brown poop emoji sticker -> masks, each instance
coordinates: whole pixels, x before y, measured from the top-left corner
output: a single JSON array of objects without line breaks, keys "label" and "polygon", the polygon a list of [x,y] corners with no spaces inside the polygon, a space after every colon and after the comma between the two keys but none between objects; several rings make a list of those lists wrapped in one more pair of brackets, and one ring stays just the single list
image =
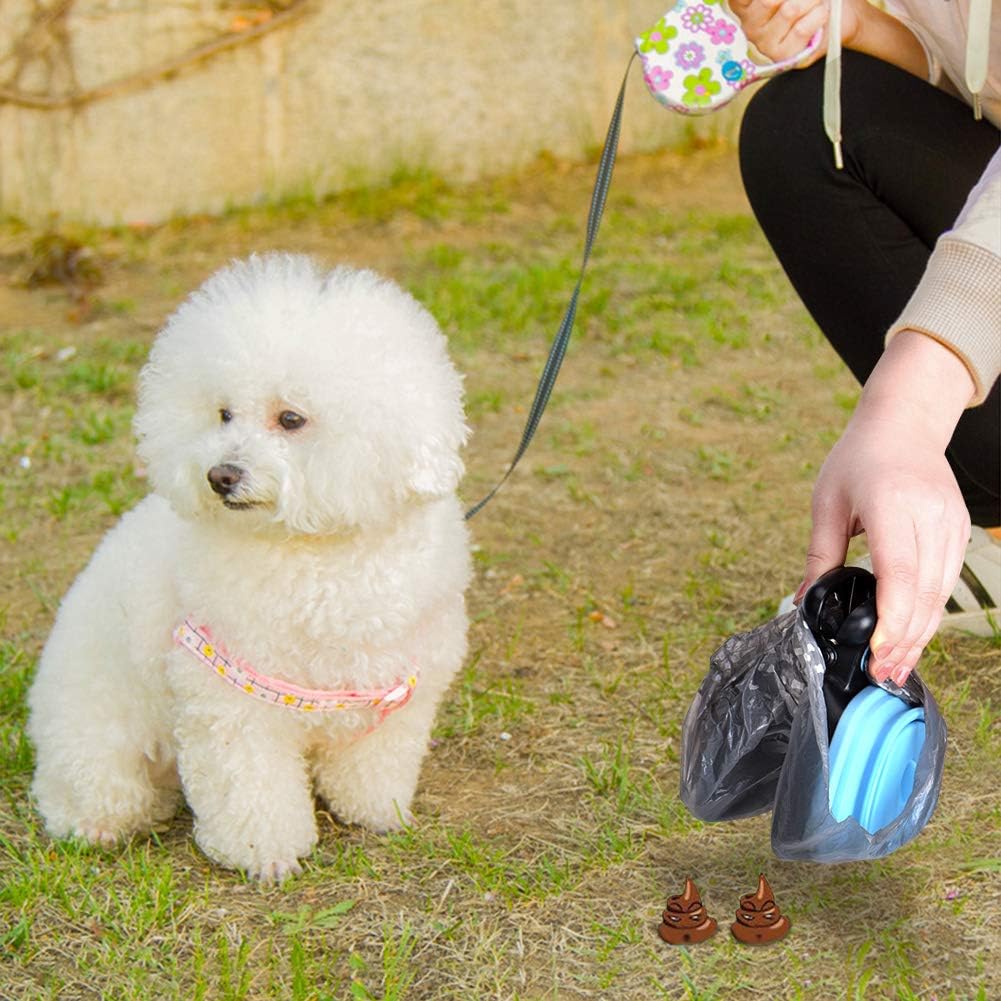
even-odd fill
[{"label": "brown poop emoji sticker", "polygon": [[668,899],[667,907],[663,912],[663,920],[658,929],[659,936],[666,942],[677,945],[692,944],[704,941],[710,937],[717,931],[718,925],[715,919],[707,915],[697,890],[690,878],[686,878],[684,890],[681,895],[673,896]]},{"label": "brown poop emoji sticker", "polygon": [[784,937],[790,929],[790,920],[781,914],[774,900],[774,895],[764,875],[759,875],[759,883],[756,892],[742,897],[735,921],[731,926],[732,935],[740,942],[753,945],[764,944],[778,940]]}]

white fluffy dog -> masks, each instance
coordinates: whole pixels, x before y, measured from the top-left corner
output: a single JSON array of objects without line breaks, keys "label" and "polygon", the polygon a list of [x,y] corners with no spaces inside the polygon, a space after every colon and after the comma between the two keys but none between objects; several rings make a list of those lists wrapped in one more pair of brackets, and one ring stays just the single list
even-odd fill
[{"label": "white fluffy dog", "polygon": [[455,489],[464,468],[458,454],[466,438],[460,381],[433,318],[404,291],[369,272],[343,268],[324,274],[306,257],[270,254],[234,264],[214,275],[177,310],[160,333],[141,375],[135,431],[154,491],[108,534],[63,601],[30,694],[29,734],[38,750],[33,792],[51,834],[110,843],[173,815],[182,791],[195,816],[195,838],[208,857],[267,881],[295,873],[317,840],[313,791],[343,820],[383,832],[406,822],[437,705],[466,654],[465,590],[470,574],[468,538]]}]

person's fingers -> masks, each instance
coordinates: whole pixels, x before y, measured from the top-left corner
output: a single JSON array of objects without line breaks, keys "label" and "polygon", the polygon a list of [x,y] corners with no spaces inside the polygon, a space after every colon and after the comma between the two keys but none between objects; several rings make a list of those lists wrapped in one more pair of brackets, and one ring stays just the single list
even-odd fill
[{"label": "person's fingers", "polygon": [[825,4],[817,3],[811,4],[787,0],[780,9],[776,17],[785,19],[785,32],[778,40],[788,51],[788,55],[794,55],[805,48],[816,33],[824,27],[828,20],[828,10]]},{"label": "person's fingers", "polygon": [[757,31],[771,19],[784,0],[734,0],[729,5],[731,13],[741,22],[741,27],[745,34],[751,34]]},{"label": "person's fingers", "polygon": [[935,526],[940,529],[934,536],[943,538],[940,556],[940,575],[936,594],[930,604],[929,613],[915,642],[905,654],[890,676],[895,683],[902,685],[919,660],[921,654],[937,630],[943,616],[946,604],[961,570],[969,537],[968,517],[957,522],[945,522],[943,526]]},{"label": "person's fingers", "polygon": [[945,532],[935,530],[938,526],[926,525],[916,531],[916,539],[918,564],[912,617],[897,648],[897,664],[890,676],[895,680],[898,676],[904,680],[916,664],[924,647],[940,621],[948,595],[943,593],[946,559],[949,546],[949,537]]},{"label": "person's fingers", "polygon": [[772,17],[775,13],[788,0],[731,0],[729,6],[732,13],[742,21],[746,18],[752,18],[763,22]]},{"label": "person's fingers", "polygon": [[843,564],[847,551],[850,536],[847,530],[848,519],[845,513],[833,505],[820,502],[815,498],[821,494],[819,490],[815,496],[812,527],[803,579],[794,597],[794,602],[798,604],[808,588],[824,573]]},{"label": "person's fingers", "polygon": [[877,623],[870,642],[873,663],[869,672],[878,681],[886,680],[900,663],[912,644],[906,641],[907,631],[914,613],[916,590],[919,578],[918,549],[913,524],[910,520],[890,517],[866,526],[876,587]]},{"label": "person's fingers", "polygon": [[[731,11],[740,21],[742,30],[748,39],[758,50],[771,59],[777,60],[793,56],[803,49],[819,27],[826,23],[827,13],[826,6],[819,0],[752,0],[752,2],[737,2],[729,4]],[[807,19],[802,26],[797,27],[797,22],[803,18]]]}]

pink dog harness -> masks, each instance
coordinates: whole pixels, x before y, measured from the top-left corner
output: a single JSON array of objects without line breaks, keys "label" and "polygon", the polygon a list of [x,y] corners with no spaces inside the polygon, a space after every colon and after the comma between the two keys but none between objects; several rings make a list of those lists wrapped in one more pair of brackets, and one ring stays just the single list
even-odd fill
[{"label": "pink dog harness", "polygon": [[213,639],[207,626],[197,626],[188,618],[174,630],[174,641],[211,669],[220,677],[245,693],[268,703],[291,709],[309,712],[327,712],[354,709],[376,709],[379,724],[392,712],[404,706],[410,699],[417,684],[418,674],[416,670],[406,678],[385,689],[365,690],[310,690],[257,672],[246,662],[226,654]]}]

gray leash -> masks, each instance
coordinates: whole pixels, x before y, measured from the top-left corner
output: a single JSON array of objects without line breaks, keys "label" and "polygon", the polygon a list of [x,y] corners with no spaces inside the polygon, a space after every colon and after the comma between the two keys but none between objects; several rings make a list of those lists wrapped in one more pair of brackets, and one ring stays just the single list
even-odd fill
[{"label": "gray leash", "polygon": [[526,451],[535,433],[557,378],[568,344],[575,319],[579,296],[585,272],[599,227],[612,177],[618,145],[622,110],[627,80],[635,52],[626,69],[609,126],[597,171],[588,217],[583,257],[579,276],[568,306],[549,352],[522,435],[520,444],[505,474],[489,493],[465,513],[465,520],[471,519],[491,500],[507,480]]}]

